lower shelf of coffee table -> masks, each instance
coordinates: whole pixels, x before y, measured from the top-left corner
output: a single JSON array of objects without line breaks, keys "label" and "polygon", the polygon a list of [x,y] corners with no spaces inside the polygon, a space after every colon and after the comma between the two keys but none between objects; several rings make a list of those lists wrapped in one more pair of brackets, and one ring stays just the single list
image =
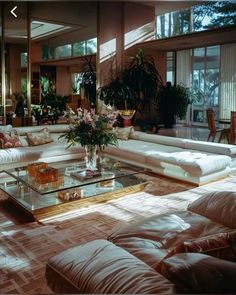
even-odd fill
[{"label": "lower shelf of coffee table", "polygon": [[86,207],[92,206],[101,203],[99,204],[104,203],[111,200],[119,198],[125,195],[130,194],[137,192],[142,191],[148,183],[149,182],[145,182],[138,184],[128,187],[119,189],[114,192],[115,191],[112,191],[88,198],[84,198],[77,200],[72,201],[63,203],[55,206],[53,206],[46,208],[35,210],[32,213],[33,218],[38,221],[41,222],[52,217],[65,215],[70,214],[71,211]]}]

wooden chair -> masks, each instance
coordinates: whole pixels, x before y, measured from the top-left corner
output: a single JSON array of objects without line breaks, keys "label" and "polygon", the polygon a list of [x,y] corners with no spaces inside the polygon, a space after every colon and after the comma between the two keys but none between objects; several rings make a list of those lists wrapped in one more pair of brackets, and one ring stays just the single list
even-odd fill
[{"label": "wooden chair", "polygon": [[228,142],[231,144],[235,144],[236,134],[236,113],[235,111],[231,111],[230,125],[230,129],[228,137]]},{"label": "wooden chair", "polygon": [[215,138],[217,133],[220,132],[220,134],[218,142],[222,142],[220,141],[224,138],[226,138],[228,142],[229,132],[229,128],[226,129],[220,128],[217,129],[215,125],[214,114],[213,110],[211,109],[207,109],[207,119],[208,123],[209,133],[207,140],[208,142],[212,136],[212,142],[214,142]]}]

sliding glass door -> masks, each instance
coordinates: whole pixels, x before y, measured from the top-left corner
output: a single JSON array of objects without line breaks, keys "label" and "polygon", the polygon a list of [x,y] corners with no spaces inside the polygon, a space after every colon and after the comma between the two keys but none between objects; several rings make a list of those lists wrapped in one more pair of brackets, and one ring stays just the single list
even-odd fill
[{"label": "sliding glass door", "polygon": [[220,46],[209,46],[211,47],[198,48],[192,49],[192,66],[191,81],[193,97],[192,112],[192,120],[193,124],[198,125],[207,125],[206,114],[206,108],[213,108],[215,112],[216,119],[218,118],[219,108],[219,88],[220,66]]}]

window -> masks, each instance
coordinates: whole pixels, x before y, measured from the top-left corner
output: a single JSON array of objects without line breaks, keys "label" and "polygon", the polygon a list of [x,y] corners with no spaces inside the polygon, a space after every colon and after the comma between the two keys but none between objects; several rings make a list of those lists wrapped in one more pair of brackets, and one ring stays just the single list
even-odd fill
[{"label": "window", "polygon": [[21,56],[21,68],[23,68],[27,67],[27,52],[22,53],[20,54]]},{"label": "window", "polygon": [[86,40],[73,43],[74,44],[68,44],[56,47],[57,48],[51,47],[49,47],[48,44],[43,44],[42,47],[42,59],[44,60],[64,58],[69,58],[73,56],[81,56],[86,55],[93,54],[97,52],[97,38],[93,38],[93,39]]},{"label": "window", "polygon": [[167,13],[163,15],[159,16],[157,16],[157,20],[156,25],[157,23],[156,34],[156,38],[162,38],[179,35],[185,34],[190,32],[190,28],[191,12],[189,9],[185,10]]},{"label": "window", "polygon": [[86,43],[85,41],[81,41],[81,42],[74,43],[73,46],[73,56],[78,56],[85,55],[86,53]]},{"label": "window", "polygon": [[80,73],[73,73],[72,76],[72,87],[71,85],[72,94],[80,94],[80,86],[82,82],[82,74]]},{"label": "window", "polygon": [[192,6],[192,8],[179,11],[171,12],[161,15],[156,16],[156,38],[164,38],[188,33],[197,31],[210,30],[208,29],[218,28],[226,26],[235,25],[236,23],[236,5],[235,1],[207,1],[203,4]]},{"label": "window", "polygon": [[194,95],[194,105],[202,105],[206,104],[207,107],[211,107],[218,106],[219,96],[219,66],[220,50],[219,46],[213,46],[205,48],[199,48],[193,49],[192,56],[193,63],[192,76],[192,88]]},{"label": "window", "polygon": [[208,108],[214,108],[217,120],[218,115],[219,97],[219,87],[220,65],[220,46],[210,46],[212,47],[196,48],[192,50],[192,77],[193,111],[193,122],[206,123],[205,110]]},{"label": "window", "polygon": [[92,38],[94,39],[90,39],[86,41],[87,52],[85,53],[89,54],[93,54],[97,52],[97,38]]},{"label": "window", "polygon": [[67,44],[65,45],[56,47],[55,50],[55,58],[58,59],[56,58],[71,57],[72,55],[72,46],[71,44]]},{"label": "window", "polygon": [[166,81],[168,81],[172,83],[173,86],[175,82],[174,79],[175,81],[174,72],[175,72],[174,67],[175,63],[174,58],[175,60],[174,52],[167,52],[167,68]]}]

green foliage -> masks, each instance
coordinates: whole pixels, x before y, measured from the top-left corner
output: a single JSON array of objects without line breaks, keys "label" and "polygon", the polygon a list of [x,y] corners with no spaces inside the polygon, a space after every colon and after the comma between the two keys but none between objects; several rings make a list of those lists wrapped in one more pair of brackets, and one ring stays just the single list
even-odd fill
[{"label": "green foliage", "polygon": [[68,100],[68,96],[64,96],[51,94],[46,94],[42,99],[41,104],[37,105],[32,108],[32,115],[36,118],[34,119],[39,120],[45,118],[49,118],[58,119],[59,116],[63,114],[66,109],[66,103]]},{"label": "green foliage", "polygon": [[73,83],[71,86],[72,94],[77,94],[79,92],[79,88],[76,83]]},{"label": "green foliage", "polygon": [[130,87],[136,94],[136,100],[137,110],[141,112],[146,111],[150,109],[152,105],[157,103],[157,99],[158,89],[162,84],[162,80],[160,74],[156,68],[155,63],[153,57],[144,54],[143,50],[139,49],[136,55],[131,58],[131,62],[124,71],[123,75],[123,79],[124,83]]},{"label": "green foliage", "polygon": [[[232,1],[206,1],[199,5],[195,6],[194,9],[194,17],[193,21],[195,30],[199,30],[203,28],[206,29],[218,28],[219,27],[234,25],[236,24],[236,3]],[[207,22],[207,24],[203,25],[205,19],[210,19],[210,23]]]},{"label": "green foliage", "polygon": [[90,106],[95,106],[96,104],[96,68],[93,62],[92,61],[92,57],[89,58],[85,57],[84,58],[85,62],[83,71],[82,72],[82,81],[80,87],[83,87],[85,94],[90,104]]},{"label": "green foliage", "polygon": [[104,103],[113,106],[113,105],[117,107],[117,109],[136,109],[136,93],[118,77],[114,79],[108,84],[98,89],[98,98],[104,101]]},{"label": "green foliage", "polygon": [[187,107],[190,102],[190,93],[189,89],[181,85],[173,86],[170,84],[166,86],[162,86],[159,90],[158,94],[159,104],[160,111],[163,116],[164,125],[167,127],[171,127],[174,125],[175,119],[176,116],[181,119],[185,117],[187,109]]}]

